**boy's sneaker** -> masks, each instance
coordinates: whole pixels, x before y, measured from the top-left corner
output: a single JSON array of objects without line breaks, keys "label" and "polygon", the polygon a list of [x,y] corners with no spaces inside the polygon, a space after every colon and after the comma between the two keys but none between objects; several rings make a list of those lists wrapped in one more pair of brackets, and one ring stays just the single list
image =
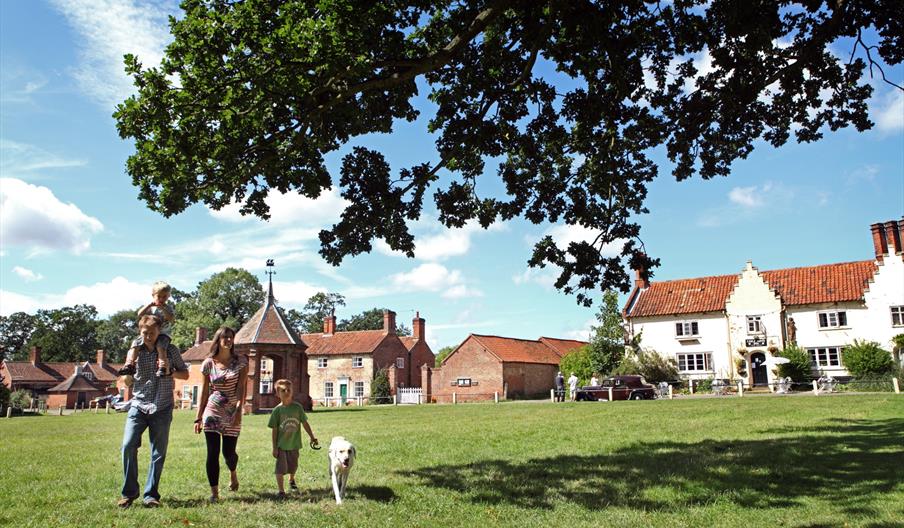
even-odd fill
[{"label": "boy's sneaker", "polygon": [[118,370],[116,374],[123,376],[130,375],[134,375],[136,372],[136,368],[134,364],[126,364]]},{"label": "boy's sneaker", "polygon": [[298,491],[298,487],[295,481],[294,480],[290,480],[289,484],[290,488],[294,491]]},{"label": "boy's sneaker", "polygon": [[156,372],[156,377],[167,377],[171,375],[171,372],[169,371],[164,367],[159,367]]}]

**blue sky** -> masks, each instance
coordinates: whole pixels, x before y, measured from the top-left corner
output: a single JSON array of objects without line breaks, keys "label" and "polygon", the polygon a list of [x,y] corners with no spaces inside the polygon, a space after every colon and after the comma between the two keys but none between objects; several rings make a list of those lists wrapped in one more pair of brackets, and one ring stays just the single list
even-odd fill
[{"label": "blue sky", "polygon": [[[417,309],[427,321],[428,340],[434,349],[458,343],[471,332],[530,338],[544,336],[584,338],[597,307],[587,309],[552,288],[553,272],[526,268],[533,242],[549,232],[561,241],[589,236],[584,230],[564,225],[535,226],[521,220],[497,225],[486,231],[473,227],[444,231],[430,214],[412,227],[420,242],[415,260],[393,255],[380,245],[372,254],[348,259],[338,269],[325,264],[318,255],[317,231],[337,220],[343,201],[334,190],[315,202],[293,196],[272,198],[273,218],[269,223],[240,217],[233,209],[213,212],[200,205],[168,220],[145,208],[123,167],[132,145],[118,138],[111,115],[114,105],[129,94],[132,86],[122,72],[121,55],[133,51],[146,64],[156,63],[168,39],[165,15],[177,12],[173,2],[130,1],[0,1],[0,314],[90,302],[103,314],[145,303],[152,282],[163,279],[182,289],[193,290],[199,281],[229,266],[243,266],[263,280],[265,259],[276,259],[275,290],[281,306],[299,308],[319,289],[343,293],[349,302],[339,318],[376,306],[392,307],[407,325]],[[676,182],[661,163],[662,176],[652,184],[647,203],[651,213],[640,218],[643,242],[650,254],[663,260],[654,280],[740,272],[748,258],[762,270],[866,259],[874,254],[868,224],[902,217],[904,210],[904,95],[879,82],[869,109],[876,128],[863,134],[844,129],[815,144],[790,144],[779,150],[761,144],[748,159],[735,164],[730,178]],[[383,150],[395,168],[429,160],[433,145],[422,120],[398,126],[393,134],[360,138],[355,142]],[[489,172],[480,190],[489,194],[499,189]],[[334,170],[346,149],[329,156],[329,167]],[[901,84],[901,67],[886,72]],[[421,96],[418,106],[429,116],[429,106]]]}]

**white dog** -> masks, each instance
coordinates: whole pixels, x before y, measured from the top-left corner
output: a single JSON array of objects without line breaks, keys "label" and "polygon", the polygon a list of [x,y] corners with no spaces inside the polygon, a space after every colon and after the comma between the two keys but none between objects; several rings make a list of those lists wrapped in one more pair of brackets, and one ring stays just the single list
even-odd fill
[{"label": "white dog", "polygon": [[333,437],[330,444],[328,453],[329,459],[329,469],[334,493],[337,504],[342,504],[342,499],[345,493],[348,477],[356,456],[356,450],[354,446],[343,437]]}]

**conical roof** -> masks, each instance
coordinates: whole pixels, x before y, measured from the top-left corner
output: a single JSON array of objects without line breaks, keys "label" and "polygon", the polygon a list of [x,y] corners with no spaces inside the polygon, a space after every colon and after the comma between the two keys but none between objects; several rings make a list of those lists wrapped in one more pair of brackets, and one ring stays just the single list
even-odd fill
[{"label": "conical roof", "polygon": [[272,280],[269,285],[267,298],[262,306],[237,332],[234,343],[239,344],[284,344],[306,346],[284,316],[281,309],[277,305],[273,292]]}]

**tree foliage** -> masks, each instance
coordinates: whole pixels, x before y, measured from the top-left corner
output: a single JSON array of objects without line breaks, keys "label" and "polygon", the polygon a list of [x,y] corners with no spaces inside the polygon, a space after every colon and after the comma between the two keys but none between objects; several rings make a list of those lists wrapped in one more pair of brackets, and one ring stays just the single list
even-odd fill
[{"label": "tree foliage", "polygon": [[[352,316],[348,319],[341,320],[337,325],[337,331],[376,330],[383,329],[384,325],[384,308],[373,308]],[[397,322],[395,330],[397,335],[402,336],[406,336],[411,335],[411,330],[406,326]]]},{"label": "tree foliage", "polygon": [[106,351],[108,355],[108,360],[112,362],[119,362],[124,361],[125,355],[131,343],[138,335],[136,310],[124,309],[113,314],[106,319],[100,321],[97,327],[97,335],[98,347]]},{"label": "tree foliage", "polygon": [[384,368],[379,370],[375,373],[371,384],[370,399],[370,404],[385,404],[390,403],[391,395],[391,390],[387,370]]},{"label": "tree foliage", "polygon": [[804,381],[812,376],[811,371],[812,367],[810,357],[806,350],[796,345],[792,344],[785,347],[778,356],[789,359],[789,363],[781,364],[777,366],[778,376],[783,377],[789,377],[796,382]]},{"label": "tree foliage", "polygon": [[319,292],[309,298],[302,312],[291,310],[291,315],[287,314],[293,324],[303,333],[317,333],[323,331],[323,322],[326,317],[334,315],[337,308],[345,306],[346,304],[344,296],[338,293],[332,292]]},{"label": "tree foliage", "polygon": [[99,344],[97,332],[98,326],[97,311],[94,306],[84,304],[68,307],[38,310],[35,316],[35,326],[27,344],[25,354],[16,359],[27,359],[27,350],[34,346],[42,347],[42,361],[82,361],[93,360]]},{"label": "tree foliage", "polygon": [[442,361],[452,353],[456,348],[456,346],[445,346],[440,349],[437,354],[435,358],[435,367],[442,367]]},{"label": "tree foliage", "polygon": [[889,352],[881,348],[877,342],[869,341],[855,340],[852,345],[845,347],[842,353],[842,364],[854,378],[866,378],[888,374],[893,368],[892,356]]},{"label": "tree foliage", "polygon": [[[429,189],[441,223],[453,228],[475,219],[483,226],[512,218],[585,226],[599,233],[595,240],[562,244],[548,236],[536,243],[530,266],[557,265],[561,270],[556,286],[587,304],[595,288],[628,290],[630,282],[623,265],[648,268],[659,263],[646,255],[638,239],[648,186],[661,170],[649,155],[656,148],[666,153],[673,178],[728,176],[734,161],[748,156],[759,139],[774,146],[819,140],[826,129],[870,129],[866,102],[873,92],[864,72],[884,78],[883,65],[898,65],[904,57],[904,3],[898,1],[842,0],[620,2],[507,0],[387,2],[317,1],[243,2],[185,0],[184,15],[171,20],[172,41],[160,65],[143,66],[134,55],[126,55],[126,70],[134,79],[138,94],[119,104],[114,115],[120,135],[136,142],[126,167],[147,206],[168,217],[198,202],[216,209],[237,201],[243,213],[268,218],[267,192],[296,193],[315,199],[336,180],[349,203],[338,223],[320,233],[321,253],[330,264],[372,249],[375,238],[412,257],[415,245],[407,223],[421,216]],[[381,152],[361,145],[345,153],[336,179],[327,169],[323,158],[361,135],[391,132],[396,121],[414,121],[420,113],[412,104],[421,82],[435,108],[426,129],[435,135],[436,150],[411,166],[392,168]],[[503,183],[505,194],[481,196],[478,180],[493,172]],[[830,47],[842,46],[851,52],[840,58]],[[702,57],[710,58],[711,67],[701,71]]]},{"label": "tree foliage", "polygon": [[0,360],[27,357],[28,353],[26,347],[29,340],[35,327],[35,316],[29,314],[24,312],[16,312],[6,316],[0,316]]},{"label": "tree foliage", "polygon": [[589,355],[592,366],[593,372],[606,375],[612,372],[621,361],[625,353],[625,332],[622,324],[623,322],[618,304],[618,296],[615,291],[607,290],[603,295],[602,302],[596,317],[599,325],[592,328],[589,349]]},{"label": "tree foliage", "polygon": [[580,382],[577,383],[581,386],[589,384],[591,376],[596,372],[592,358],[592,353],[589,346],[583,346],[568,353],[561,358],[559,369],[567,379],[573,372]]},{"label": "tree foliage", "polygon": [[676,362],[673,358],[667,358],[652,349],[638,349],[631,354],[625,356],[614,370],[612,374],[622,374],[631,375],[638,374],[644,377],[648,383],[655,384],[664,381],[673,381],[679,379],[679,374]]}]

